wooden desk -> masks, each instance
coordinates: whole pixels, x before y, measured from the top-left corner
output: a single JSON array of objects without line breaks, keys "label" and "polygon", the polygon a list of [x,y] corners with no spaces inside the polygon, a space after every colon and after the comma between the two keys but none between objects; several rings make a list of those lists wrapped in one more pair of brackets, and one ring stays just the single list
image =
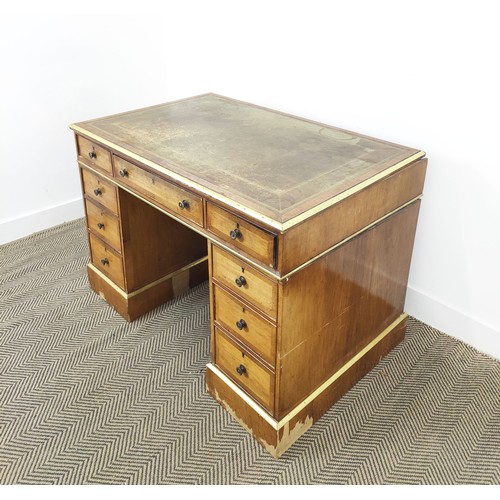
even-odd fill
[{"label": "wooden desk", "polygon": [[407,317],[403,310],[413,244],[427,161],[422,151],[396,145],[219,96],[210,94],[71,125],[75,134],[86,210],[91,260],[87,270],[92,288],[130,321],[202,281],[210,279],[211,359],[206,371],[207,390],[277,458],[404,337]]}]

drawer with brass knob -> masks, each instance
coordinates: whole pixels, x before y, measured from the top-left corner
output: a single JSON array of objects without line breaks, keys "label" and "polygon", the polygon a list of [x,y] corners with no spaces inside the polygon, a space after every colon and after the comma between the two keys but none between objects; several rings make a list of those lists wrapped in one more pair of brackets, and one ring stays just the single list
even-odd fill
[{"label": "drawer with brass knob", "polygon": [[112,175],[112,169],[111,156],[110,152],[101,146],[77,134],[76,138],[77,142],[79,159],[82,161],[87,163],[93,167],[99,168]]},{"label": "drawer with brass knob", "polygon": [[264,360],[272,366],[275,366],[276,346],[276,327],[274,323],[266,319],[256,310],[246,305],[218,286],[214,286],[215,322],[223,327],[250,349],[260,356]]},{"label": "drawer with brass knob", "polygon": [[269,231],[254,224],[219,206],[209,202],[207,204],[207,230],[223,240],[254,258],[265,266],[271,267],[275,267],[275,253],[276,235]]},{"label": "drawer with brass knob", "polygon": [[113,155],[113,166],[116,179],[125,186],[145,197],[159,206],[185,218],[203,227],[203,201],[201,197],[159,176],[120,157]]},{"label": "drawer with brass knob", "polygon": [[91,171],[85,168],[82,168],[82,176],[83,188],[85,196],[105,207],[116,215],[118,214],[118,205],[116,187]]},{"label": "drawer with brass knob", "polygon": [[113,281],[117,285],[124,290],[125,286],[123,267],[122,259],[120,255],[93,234],[89,232],[89,238],[92,264]]},{"label": "drawer with brass knob", "polygon": [[273,320],[276,319],[277,309],[277,292],[278,286],[276,281],[268,277],[242,260],[212,244],[212,266],[214,283],[223,285],[226,288],[233,292],[235,296],[248,302],[254,307],[259,309]]},{"label": "drawer with brass knob", "polygon": [[244,348],[232,340],[220,329],[215,327],[216,345],[216,365],[239,386],[256,400],[261,403],[264,408],[273,414],[274,406],[274,393],[275,377],[274,372],[259,361]]},{"label": "drawer with brass knob", "polygon": [[97,235],[116,250],[121,253],[120,223],[118,218],[105,209],[101,208],[90,200],[85,200],[85,204],[87,219],[88,229],[92,232]]}]

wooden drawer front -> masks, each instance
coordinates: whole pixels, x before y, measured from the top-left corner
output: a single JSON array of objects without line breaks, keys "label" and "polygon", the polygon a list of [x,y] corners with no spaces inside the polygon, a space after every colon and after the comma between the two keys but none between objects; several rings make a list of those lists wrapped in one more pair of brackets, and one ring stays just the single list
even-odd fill
[{"label": "wooden drawer front", "polygon": [[90,232],[91,259],[93,264],[116,284],[125,291],[123,267],[121,257],[103,242]]},{"label": "wooden drawer front", "polygon": [[265,265],[271,267],[275,267],[274,250],[276,236],[275,235],[257,226],[218,206],[211,203],[207,203],[207,230],[232,245],[261,262]]},{"label": "wooden drawer front", "polygon": [[248,307],[215,285],[215,320],[229,331],[236,337],[246,346],[258,354],[273,367],[275,366],[276,340],[276,326],[262,317],[255,311]]},{"label": "wooden drawer front", "polygon": [[89,200],[85,201],[88,229],[103,239],[116,250],[121,253],[121,242],[119,221],[117,217],[106,210],[98,206]]},{"label": "wooden drawer front", "polygon": [[[272,318],[276,320],[277,302],[277,282],[266,277],[261,273],[239,259],[213,245],[212,250],[213,278],[227,287],[238,296],[244,298],[259,308]],[[245,280],[242,285],[241,277]]]},{"label": "wooden drawer front", "polygon": [[[220,330],[216,328],[216,365],[223,371],[238,385],[251,395],[272,413],[274,409],[274,386],[275,378],[273,373],[253,358],[244,350],[228,339]],[[236,370],[240,370],[241,374]]]},{"label": "wooden drawer front", "polygon": [[112,170],[111,153],[101,146],[100,146],[81,136],[77,136],[78,153],[82,160],[93,166],[101,169],[112,175]]},{"label": "wooden drawer front", "polygon": [[186,218],[203,227],[203,207],[202,198],[180,187],[121,158],[114,156],[113,160],[115,172],[115,176],[123,183],[139,193],[143,194],[156,203],[174,213]]},{"label": "wooden drawer front", "polygon": [[107,182],[87,169],[82,169],[83,188],[86,196],[107,208],[115,214],[118,214],[118,206],[116,188],[111,184]]}]

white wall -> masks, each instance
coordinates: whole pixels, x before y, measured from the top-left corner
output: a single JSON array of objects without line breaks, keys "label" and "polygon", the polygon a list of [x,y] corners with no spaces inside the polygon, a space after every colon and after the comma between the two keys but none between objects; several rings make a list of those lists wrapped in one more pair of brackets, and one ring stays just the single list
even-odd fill
[{"label": "white wall", "polygon": [[82,215],[82,204],[70,123],[211,91],[266,106],[425,150],[430,160],[415,248],[406,307],[408,313],[495,356],[500,358],[499,282],[500,172],[498,144],[500,38],[494,1],[314,1],[202,1],[126,2],[85,1],[76,7],[40,2],[1,17],[0,108],[0,240],[4,242]]}]

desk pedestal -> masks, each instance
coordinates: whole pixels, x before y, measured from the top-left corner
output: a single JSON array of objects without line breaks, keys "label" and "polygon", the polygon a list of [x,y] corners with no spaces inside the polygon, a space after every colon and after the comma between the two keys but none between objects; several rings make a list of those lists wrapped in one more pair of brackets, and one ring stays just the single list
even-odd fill
[{"label": "desk pedestal", "polygon": [[[403,311],[411,255],[420,202],[417,200],[322,256],[286,279],[276,282],[276,315],[273,322],[267,301],[267,313],[262,309],[264,302],[253,304],[241,293],[250,294],[254,276],[246,270],[248,290],[238,293],[225,278],[220,258],[234,261],[233,256],[220,257],[221,250],[212,245],[209,254],[211,261],[212,303],[212,342],[213,362],[207,366],[207,389],[275,458],[279,456],[405,337],[407,316]],[[267,345],[257,340],[262,328],[260,322],[276,326],[275,358],[270,358]],[[224,295],[223,304],[233,315],[232,321],[228,321],[226,312],[218,308],[219,288],[233,297],[236,305],[228,304]],[[245,319],[245,328],[239,329],[240,315]],[[260,314],[258,324],[254,314]],[[246,313],[251,306],[252,316]]]}]

